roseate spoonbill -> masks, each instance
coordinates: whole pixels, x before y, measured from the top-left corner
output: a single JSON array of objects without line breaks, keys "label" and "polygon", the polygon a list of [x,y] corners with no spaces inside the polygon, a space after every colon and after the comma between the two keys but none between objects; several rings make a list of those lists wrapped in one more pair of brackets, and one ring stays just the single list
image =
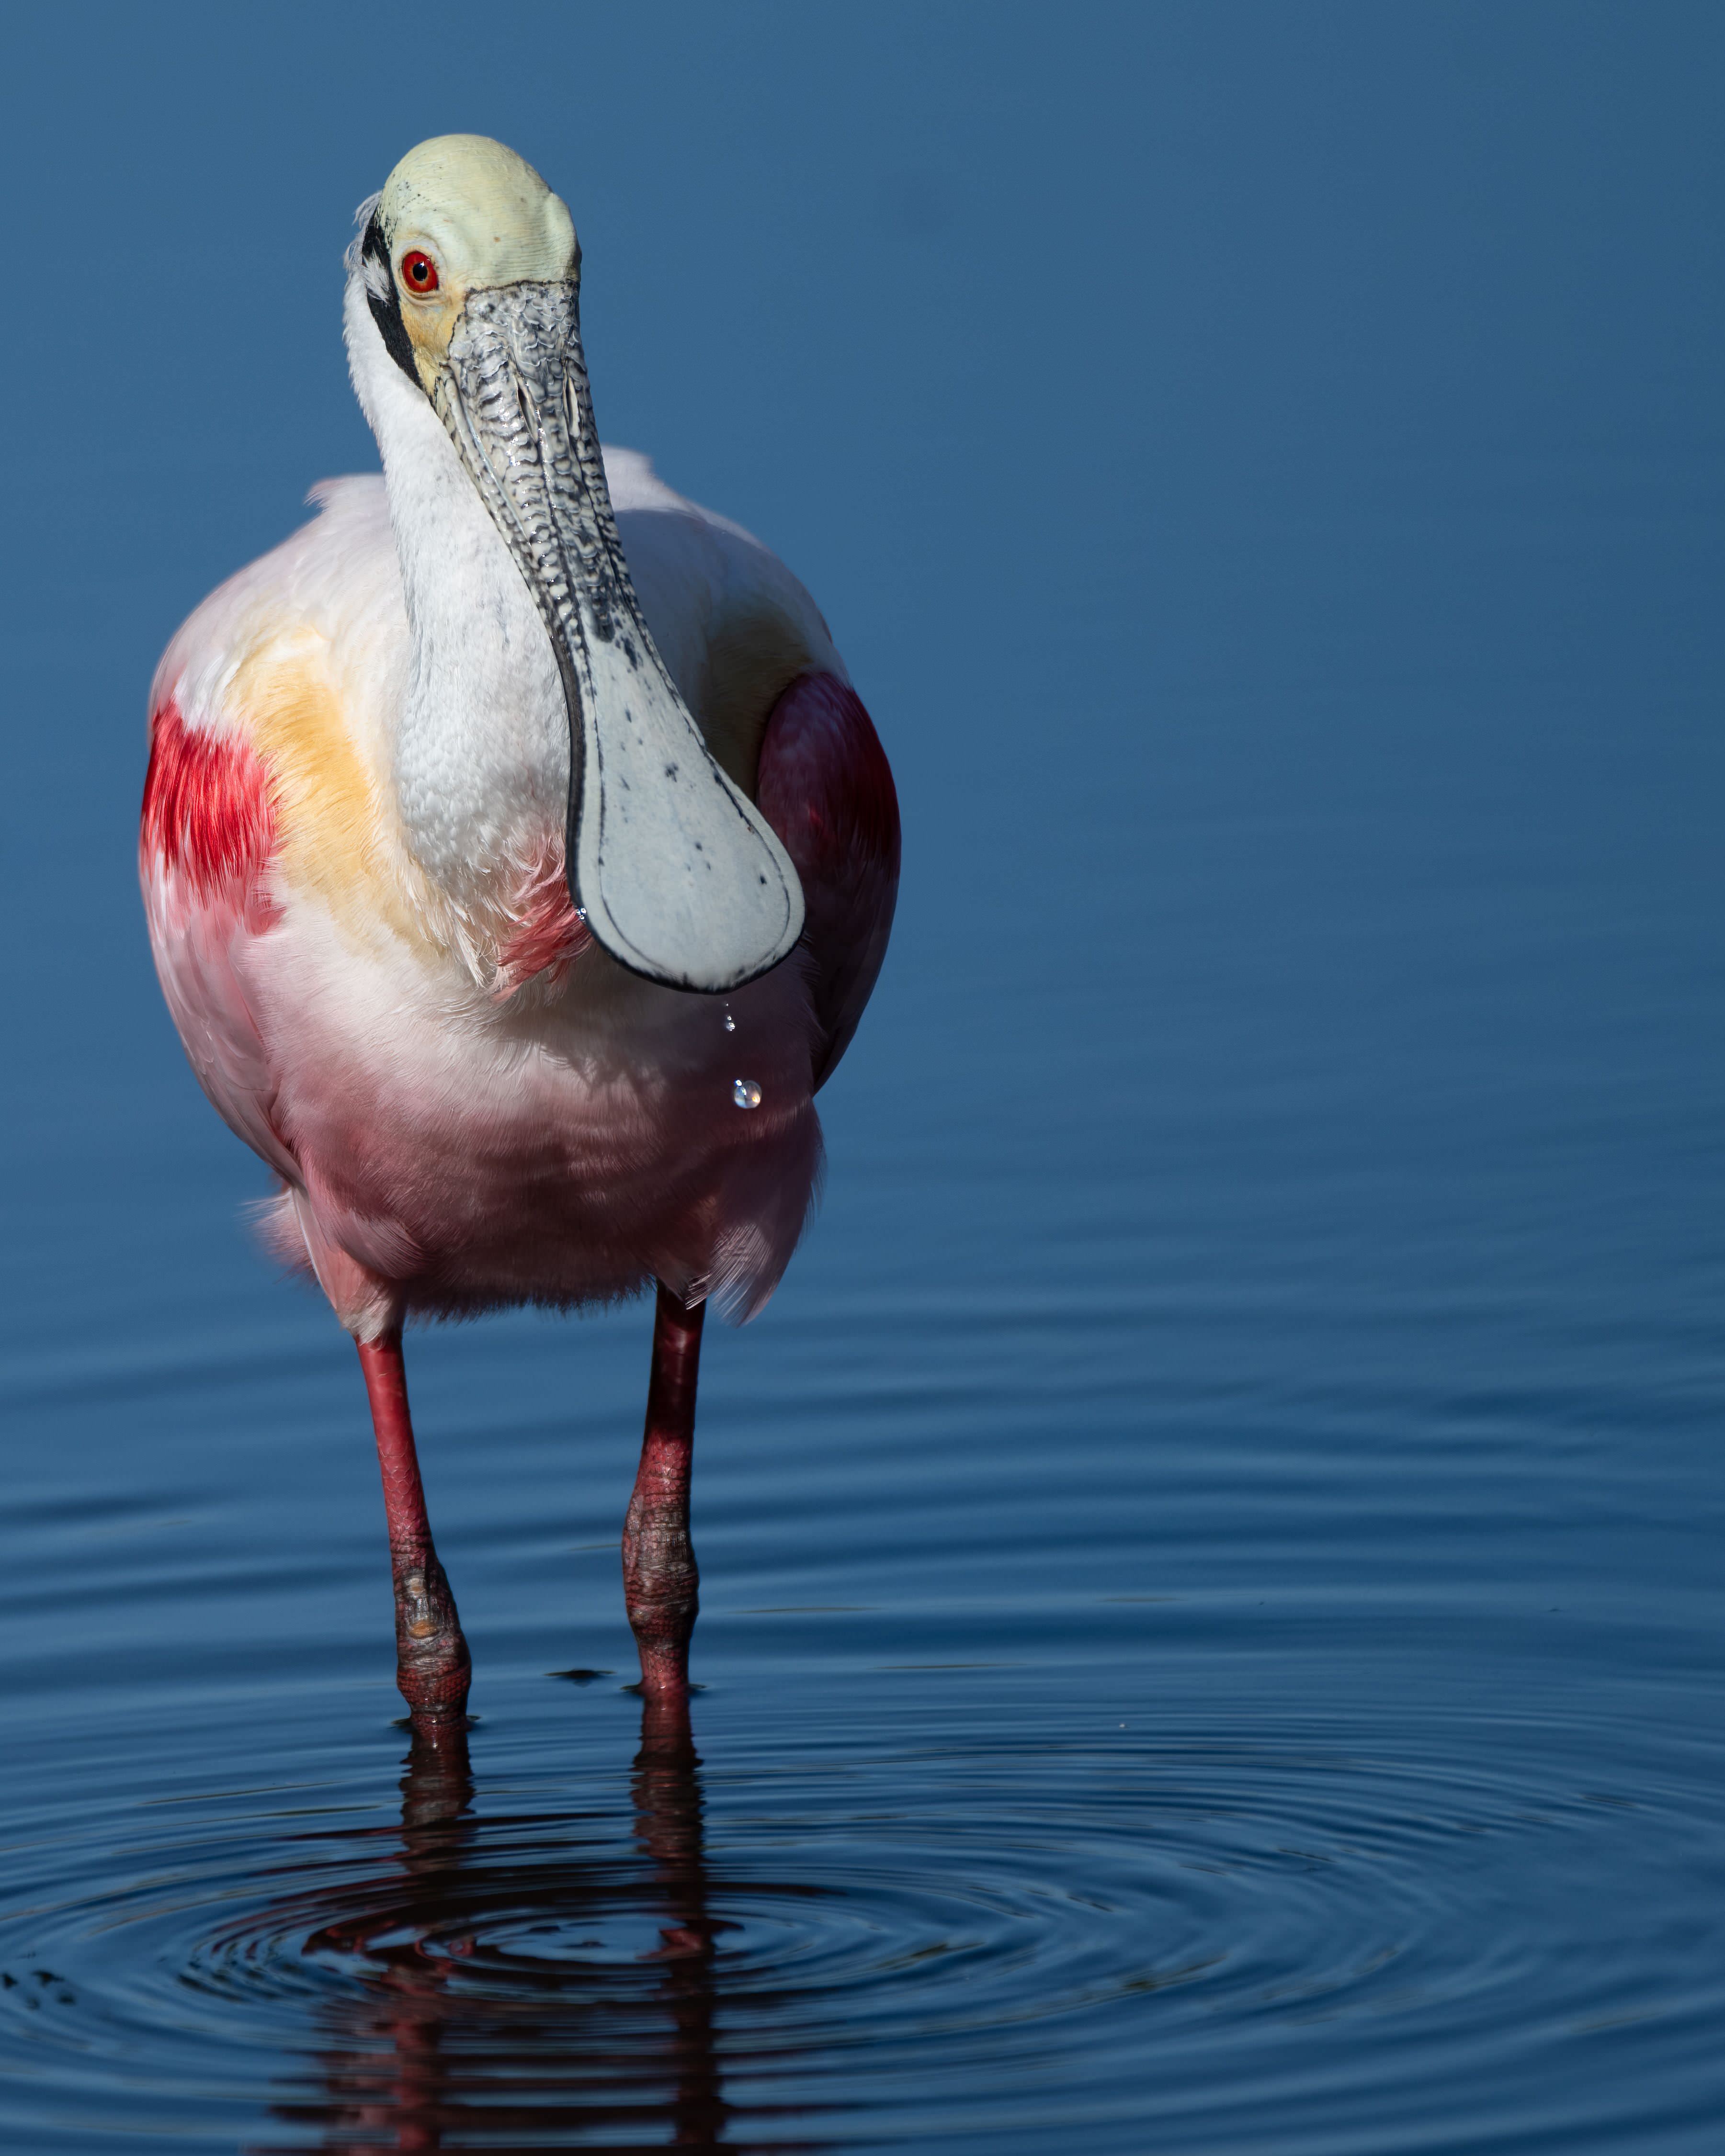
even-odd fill
[{"label": "roseate spoonbill", "polygon": [[644,1441],[622,1543],[626,1601],[648,1694],[681,1691],[697,1599],[687,1511],[699,1348],[707,1301],[741,1322],[765,1303],[799,1240],[822,1158],[814,1098],[852,1036],[882,961],[896,893],[900,830],[891,770],[817,608],[788,570],[744,531],[671,492],[639,455],[599,449],[578,331],[579,245],[565,203],[511,151],[484,137],[454,135],[420,144],[359,212],[344,295],[349,367],[384,470],[320,486],[316,520],[213,593],[174,637],[154,680],[140,867],[157,972],[193,1069],[216,1109],[280,1178],[270,1239],[315,1276],[360,1351],[382,1468],[394,1582],[399,1686],[418,1722],[434,1727],[463,1711],[470,1660],[429,1522],[408,1416],[403,1320],[528,1301],[569,1307],[658,1287]]}]

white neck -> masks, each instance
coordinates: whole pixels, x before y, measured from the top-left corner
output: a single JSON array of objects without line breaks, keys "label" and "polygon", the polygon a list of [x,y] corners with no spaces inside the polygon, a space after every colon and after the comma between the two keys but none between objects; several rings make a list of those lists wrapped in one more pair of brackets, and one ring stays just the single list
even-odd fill
[{"label": "white neck", "polygon": [[393,778],[404,839],[423,869],[465,910],[539,855],[548,835],[562,831],[568,783],[569,730],[562,685],[548,637],[521,575],[425,396],[405,378],[382,345],[357,273],[347,283],[344,326],[355,391],[379,445],[403,583],[413,654],[408,692],[393,743]]}]

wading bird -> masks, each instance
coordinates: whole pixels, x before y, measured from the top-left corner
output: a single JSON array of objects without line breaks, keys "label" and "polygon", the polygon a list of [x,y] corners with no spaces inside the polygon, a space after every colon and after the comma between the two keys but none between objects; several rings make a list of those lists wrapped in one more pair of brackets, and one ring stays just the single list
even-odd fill
[{"label": "wading bird", "polygon": [[395,1589],[398,1685],[420,1725],[460,1716],[470,1660],[430,1529],[413,1442],[402,1353],[403,1320],[531,1301],[567,1308],[658,1288],[645,1435],[623,1542],[625,1598],[649,1695],[683,1690],[698,1586],[687,1514],[699,1346],[706,1303],[741,1321],[765,1303],[801,1235],[822,1157],[814,1097],[851,1038],[882,961],[896,894],[900,829],[891,770],[818,609],[788,569],[745,531],[672,493],[639,456],[599,449],[578,331],[579,245],[565,203],[511,150],[462,135],[419,145],[362,209],[347,261],[344,329],[354,388],[380,448],[383,476],[326,482],[316,521],[212,594],[177,634],[157,672],[141,837],[141,876],[160,981],[195,1072],[215,1107],[280,1179],[266,1225],[274,1246],[312,1273],[359,1348],[382,1474]]}]

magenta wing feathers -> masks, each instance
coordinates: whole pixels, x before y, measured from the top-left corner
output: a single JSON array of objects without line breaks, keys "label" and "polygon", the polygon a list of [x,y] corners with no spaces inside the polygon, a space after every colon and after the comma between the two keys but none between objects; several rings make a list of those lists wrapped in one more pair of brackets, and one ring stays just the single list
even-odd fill
[{"label": "magenta wing feathers", "polygon": [[274,1114],[275,1081],[242,979],[244,952],[278,917],[264,880],[275,841],[274,811],[263,767],[243,737],[189,729],[171,699],[152,713],[151,754],[141,818],[139,872],[163,993],[203,1089],[230,1127],[285,1178],[298,1173]]},{"label": "magenta wing feathers", "polygon": [[891,927],[900,870],[901,839],[897,798],[890,766],[865,708],[850,687],[829,674],[810,674],[796,680],[781,696],[770,716],[761,748],[757,794],[758,804],[785,846],[802,881],[806,911],[803,945],[814,960],[812,989],[819,1037],[814,1046],[813,1082],[817,1090],[831,1074],[849,1045],[878,976]]}]

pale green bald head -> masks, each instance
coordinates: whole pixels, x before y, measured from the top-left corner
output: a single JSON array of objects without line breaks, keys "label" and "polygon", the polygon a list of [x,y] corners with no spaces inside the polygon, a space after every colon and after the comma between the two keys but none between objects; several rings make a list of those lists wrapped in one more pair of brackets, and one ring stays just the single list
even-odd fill
[{"label": "pale green bald head", "polygon": [[572,275],[579,254],[573,225],[566,206],[525,160],[501,142],[477,135],[449,135],[430,139],[409,151],[393,169],[377,205],[393,262],[416,246],[432,255],[446,280],[470,289],[526,281],[556,281]]},{"label": "pale green bald head", "polygon": [[381,244],[413,372],[428,394],[432,393],[454,331],[470,294],[511,285],[567,283],[578,275],[579,248],[567,208],[526,162],[504,145],[479,135],[449,135],[421,142],[396,165],[378,199],[367,252]]}]

